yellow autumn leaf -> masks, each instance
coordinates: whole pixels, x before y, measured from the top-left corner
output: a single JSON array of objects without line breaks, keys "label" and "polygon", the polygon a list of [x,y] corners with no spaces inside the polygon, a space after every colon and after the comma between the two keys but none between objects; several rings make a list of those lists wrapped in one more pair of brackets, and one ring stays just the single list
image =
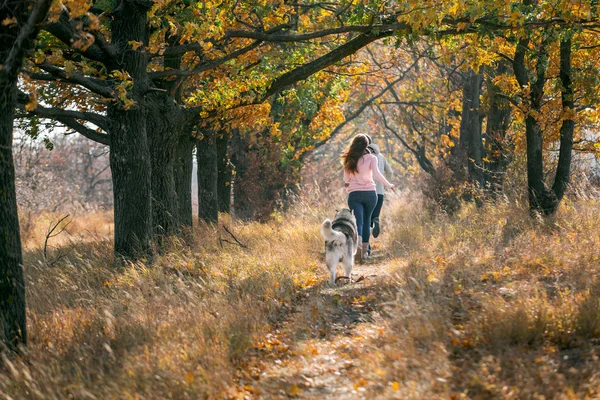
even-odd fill
[{"label": "yellow autumn leaf", "polygon": [[16,17],[11,17],[13,18],[6,18],[3,20],[2,21],[2,25],[5,26],[12,26],[17,24],[17,20]]},{"label": "yellow autumn leaf", "polygon": [[36,97],[32,97],[31,101],[26,104],[25,107],[26,111],[30,112],[36,109],[38,102]]},{"label": "yellow autumn leaf", "polygon": [[185,374],[184,373],[184,378],[185,382],[187,385],[191,385],[194,381],[195,378],[193,373],[189,372]]},{"label": "yellow autumn leaf", "polygon": [[301,394],[303,391],[297,385],[293,384],[288,391],[288,394],[293,396]]},{"label": "yellow autumn leaf", "polygon": [[363,379],[361,379],[353,385],[355,390],[361,387],[363,387],[367,385],[367,381]]},{"label": "yellow autumn leaf", "polygon": [[129,43],[134,51],[143,46],[143,43],[138,41],[130,41],[129,40],[128,45]]},{"label": "yellow autumn leaf", "polygon": [[399,382],[395,381],[392,384],[392,390],[397,391],[400,389],[400,385]]}]

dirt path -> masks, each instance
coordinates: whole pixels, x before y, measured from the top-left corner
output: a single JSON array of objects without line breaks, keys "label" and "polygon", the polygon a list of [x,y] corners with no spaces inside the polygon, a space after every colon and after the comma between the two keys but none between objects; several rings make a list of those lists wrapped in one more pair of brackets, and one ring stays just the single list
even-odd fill
[{"label": "dirt path", "polygon": [[[317,285],[308,291],[304,300],[297,304],[290,315],[278,328],[264,337],[262,342],[258,343],[246,376],[240,378],[240,386],[244,388],[247,394],[246,398],[290,398],[311,399],[315,398],[346,399],[366,398],[366,373],[369,365],[360,365],[368,348],[363,344],[367,341],[372,342],[384,333],[382,322],[385,317],[383,306],[386,299],[385,283],[389,278],[386,260],[375,258],[365,264],[355,266],[352,278],[365,277],[364,281],[331,288],[324,283]],[[382,389],[390,383],[381,382]]]}]

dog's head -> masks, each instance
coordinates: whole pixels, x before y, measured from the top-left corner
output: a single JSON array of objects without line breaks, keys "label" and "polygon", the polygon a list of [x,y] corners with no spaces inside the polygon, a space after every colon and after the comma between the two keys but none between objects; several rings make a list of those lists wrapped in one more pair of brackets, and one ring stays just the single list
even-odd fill
[{"label": "dog's head", "polygon": [[338,220],[350,220],[356,222],[355,216],[353,211],[349,209],[344,208],[342,209],[336,210],[336,214],[333,221]]}]

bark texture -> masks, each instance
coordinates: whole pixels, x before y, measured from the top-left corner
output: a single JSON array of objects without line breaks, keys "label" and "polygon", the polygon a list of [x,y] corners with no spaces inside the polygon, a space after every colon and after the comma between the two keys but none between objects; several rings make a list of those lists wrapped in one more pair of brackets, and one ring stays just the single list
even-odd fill
[{"label": "bark texture", "polygon": [[178,206],[179,224],[182,227],[192,227],[193,222],[192,199],[192,184],[193,162],[193,150],[196,140],[189,135],[182,134],[179,138],[176,154],[175,169],[174,173],[175,179],[175,187],[178,199],[177,202]]},{"label": "bark texture", "polygon": [[[487,111],[487,123],[485,135],[486,143],[486,156],[489,161],[484,164],[486,172],[485,174],[486,188],[491,192],[492,196],[501,191],[505,172],[510,160],[507,154],[505,139],[510,124],[511,108],[508,100],[502,97],[501,90],[490,79],[487,84],[488,88],[488,99],[489,107]],[[495,72],[498,75],[506,73],[507,69],[506,63],[501,61],[498,65]]]},{"label": "bark texture", "polygon": [[171,235],[177,233],[179,226],[179,209],[174,172],[176,157],[176,152],[179,142],[179,131],[181,124],[180,111],[173,98],[165,93],[154,93],[147,96],[148,109],[147,132],[150,152],[152,173],[152,207],[153,231],[155,235]]},{"label": "bark texture", "polygon": [[218,197],[218,208],[219,212],[230,213],[231,199],[232,168],[228,154],[228,145],[230,134],[227,132],[223,132],[216,137],[217,155],[218,181],[217,195]]},{"label": "bark texture", "polygon": [[198,140],[196,144],[198,191],[198,215],[200,220],[210,223],[218,223],[218,218],[217,181],[218,181],[217,154],[217,148],[214,134],[209,134]]},{"label": "bark texture", "polygon": [[480,105],[480,100],[482,79],[482,75],[469,69],[463,87],[463,105],[461,117],[459,146],[457,155],[462,169],[466,168],[466,180],[478,184],[482,189],[484,185],[482,160],[483,149],[481,132]]},{"label": "bark texture", "polygon": [[29,1],[6,1],[0,4],[0,19],[14,19],[15,24],[0,24],[0,31],[0,326],[0,339],[10,350],[17,350],[19,345],[27,344],[25,285],[22,263],[22,252],[15,186],[15,175],[12,148],[14,111],[17,100],[17,81],[22,65],[25,52],[33,47],[33,43],[39,32],[39,28],[48,13],[51,1],[41,0],[36,3]]},{"label": "bark texture", "polygon": [[132,99],[137,103],[131,109],[125,109],[121,104],[111,104],[107,109],[107,117],[117,125],[111,133],[110,158],[114,195],[115,253],[126,258],[132,258],[149,255],[153,229],[151,199],[151,162],[146,127],[147,113],[145,95],[149,87],[147,72],[148,57],[145,52],[131,50],[129,41],[137,41],[148,44],[146,14],[152,3],[128,0],[120,0],[115,3],[111,28],[113,34],[112,42],[122,56],[123,67],[133,79]]},{"label": "bark texture", "polygon": [[0,340],[14,348],[20,343],[27,343],[25,292],[19,224],[15,187],[15,176],[12,149],[12,141],[14,106],[16,99],[16,83],[0,81],[0,222],[0,321],[2,328]]},{"label": "bark texture", "polygon": [[559,76],[561,83],[561,96],[563,111],[567,116],[562,123],[560,131],[560,144],[559,157],[555,179],[553,186],[553,190],[558,201],[562,199],[568,186],[570,180],[574,130],[575,126],[575,121],[568,114],[574,112],[575,107],[574,100],[574,93],[571,75],[571,55],[572,41],[570,36],[561,41],[560,46],[560,69]]},{"label": "bark texture", "polygon": [[563,120],[560,132],[560,143],[559,158],[554,183],[551,188],[546,187],[543,160],[543,132],[540,125],[535,117],[540,111],[544,94],[544,86],[546,78],[548,53],[547,49],[549,44],[545,38],[537,50],[534,80],[530,81],[525,62],[525,57],[529,40],[521,39],[516,49],[513,66],[516,79],[521,86],[531,85],[531,93],[528,100],[530,109],[526,119],[527,166],[528,182],[528,189],[530,209],[548,215],[555,212],[564,194],[570,178],[573,140],[574,122],[568,113],[574,109],[573,90],[571,80],[571,40],[569,36],[561,40],[560,47],[560,68],[559,77],[561,81],[561,95],[563,110],[567,113],[567,117]]}]

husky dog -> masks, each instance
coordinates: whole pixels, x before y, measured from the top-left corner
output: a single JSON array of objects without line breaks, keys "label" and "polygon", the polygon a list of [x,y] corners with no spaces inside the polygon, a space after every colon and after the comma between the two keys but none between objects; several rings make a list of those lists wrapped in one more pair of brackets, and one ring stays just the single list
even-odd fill
[{"label": "husky dog", "polygon": [[333,221],[326,219],[321,226],[321,234],[325,241],[326,255],[326,264],[330,272],[330,283],[335,286],[336,280],[336,270],[338,263],[342,264],[345,276],[350,280],[354,262],[354,255],[356,254],[359,244],[356,221],[354,214],[350,209],[342,209],[337,211]]}]

